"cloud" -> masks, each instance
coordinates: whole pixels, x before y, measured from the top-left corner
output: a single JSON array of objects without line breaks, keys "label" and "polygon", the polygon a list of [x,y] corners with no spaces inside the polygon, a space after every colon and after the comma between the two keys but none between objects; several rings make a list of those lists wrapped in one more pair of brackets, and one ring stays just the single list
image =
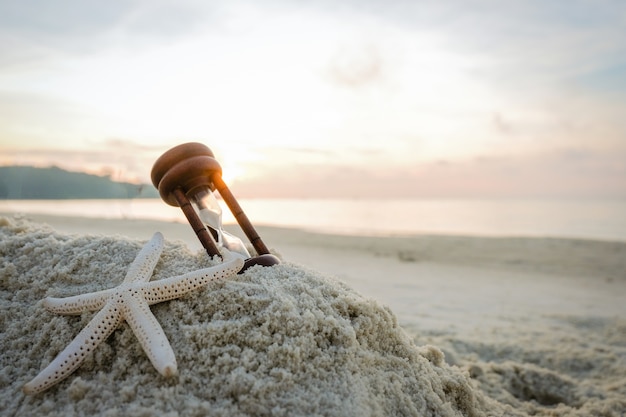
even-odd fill
[{"label": "cloud", "polygon": [[384,64],[381,56],[377,49],[374,45],[357,45],[349,47],[347,46],[340,47],[334,54],[330,60],[328,72],[330,80],[339,85],[355,88],[377,83],[381,81],[384,77]]},{"label": "cloud", "polygon": [[341,9],[330,2],[321,0],[312,2],[319,9],[344,15],[369,17],[414,33],[438,33],[445,39],[445,47],[450,51],[476,57],[485,64],[473,69],[474,75],[483,77],[501,88],[507,88],[517,92],[539,88],[554,88],[560,85],[582,81],[592,87],[623,82],[623,78],[615,77],[615,71],[624,67],[626,52],[626,6],[622,0],[608,0],[600,3],[581,0],[550,2],[539,0],[529,0],[500,2],[491,0],[473,1],[456,0],[396,1],[386,2],[374,0],[342,2]]},{"label": "cloud", "polygon": [[180,36],[193,35],[197,30],[213,23],[212,17],[220,13],[217,6],[212,6],[191,0],[174,2],[162,1],[125,1],[65,0],[57,2],[50,2],[43,0],[27,0],[18,2],[8,1],[0,2],[0,69],[15,69],[34,68],[43,64],[78,56],[91,55],[114,48],[128,49],[146,46],[162,45],[173,42]]},{"label": "cloud", "polygon": [[[40,147],[28,147],[2,146],[0,160],[0,165],[28,165],[41,167],[56,166],[67,170],[85,172],[101,175],[108,175],[117,180],[146,183],[150,183],[150,173],[152,165],[168,146],[154,146],[142,144],[132,140],[117,138],[110,138],[103,141],[87,141],[82,148],[73,148],[61,149],[51,145]],[[178,144],[173,143],[170,147]]]},{"label": "cloud", "polygon": [[335,164],[302,165],[298,171],[272,171],[251,180],[233,184],[233,188],[241,197],[351,198],[626,198],[626,149],[603,152],[586,149],[563,149],[556,151],[524,156],[513,156],[483,157],[453,161],[439,161],[399,167],[380,165],[374,170],[363,167]]},{"label": "cloud", "polygon": [[499,112],[495,112],[492,117],[492,123],[497,132],[502,134],[507,135],[513,132],[514,128],[511,122],[507,119]]},{"label": "cloud", "polygon": [[209,26],[217,22],[216,18],[221,16],[222,12],[221,8],[218,4],[189,1],[159,1],[151,2],[143,2],[130,13],[123,23],[126,31],[132,35],[150,36],[155,40],[163,40],[169,38],[192,34],[198,29]]},{"label": "cloud", "polygon": [[0,69],[12,70],[36,69],[44,65],[75,55],[91,54],[106,47],[108,42],[106,38],[107,33],[121,21],[129,10],[129,3],[121,2],[106,2],[71,0],[48,2],[44,0],[27,0],[18,2],[6,1],[0,2]]},{"label": "cloud", "polygon": [[429,167],[422,173],[431,183],[442,185],[442,190],[452,195],[472,197],[541,198],[591,198],[626,197],[626,183],[620,179],[626,177],[626,150],[603,151],[581,148],[564,148],[559,150],[523,155],[481,157],[459,163],[452,163],[445,167]]},{"label": "cloud", "polygon": [[[158,143],[162,151],[176,138],[206,138],[224,143],[225,156],[243,147],[232,166],[257,176],[253,183],[273,184],[272,193],[359,195],[375,192],[391,196],[486,195],[491,191],[498,195],[590,193],[603,177],[607,194],[620,188],[607,169],[620,164],[606,155],[624,142],[624,96],[614,93],[626,53],[623,32],[626,6],[612,0],[596,4],[578,0],[546,4],[537,0],[508,2],[447,0],[395,1],[300,2],[275,0],[261,5],[247,0],[206,4],[199,1],[142,1],[97,4],[68,1],[59,5],[34,1],[0,3],[0,114],[0,141],[42,150],[34,154],[77,166],[79,162],[146,177],[158,152],[140,147],[139,142]],[[10,156],[26,158],[15,145]]]},{"label": "cloud", "polygon": [[60,136],[58,126],[63,126],[67,136],[73,134],[71,127],[87,123],[92,120],[88,111],[73,101],[47,94],[40,93],[4,91],[0,91],[0,145],[15,144],[22,146],[28,145],[34,147],[48,143],[54,143],[60,145],[69,138]]},{"label": "cloud", "polygon": [[69,41],[73,38],[77,40],[86,38],[90,40],[117,29],[121,29],[130,35],[148,35],[160,37],[168,37],[192,32],[195,27],[216,12],[219,6],[207,6],[201,2],[190,0],[172,2],[160,0],[150,1],[122,1],[106,2],[91,0],[65,0],[57,2],[50,2],[43,0],[27,0],[18,2],[0,2],[0,25],[2,33],[14,33],[25,38],[42,42]]},{"label": "cloud", "polygon": [[489,58],[490,67],[480,70],[499,85],[517,91],[541,89],[552,89],[576,83],[579,79],[601,77],[605,69],[614,67],[616,62],[623,64],[626,53],[626,38],[623,33],[626,20],[626,7],[622,1],[605,1],[599,4],[585,1],[557,2],[530,1],[508,2],[485,2],[483,8],[476,8],[468,3],[464,5],[457,3],[448,24],[451,43],[471,53],[477,53]]},{"label": "cloud", "polygon": [[[484,156],[461,160],[447,160],[397,165],[378,158],[370,165],[356,164],[329,154],[320,154],[315,149],[310,155],[307,150],[281,151],[273,155],[274,159],[252,162],[247,166],[255,175],[240,178],[232,184],[233,191],[240,198],[552,198],[626,198],[626,149],[596,150],[589,148],[563,148],[559,150],[523,155]],[[102,175],[109,175],[116,179],[149,183],[149,174],[153,163],[169,146],[152,146],[121,138],[111,138],[104,141],[91,143],[87,150],[42,148],[38,149],[2,149],[0,163],[42,166],[54,165],[71,170],[83,170]],[[290,164],[280,160],[288,155],[292,158]]]},{"label": "cloud", "polygon": [[3,32],[12,31],[27,37],[41,39],[45,37],[61,37],[92,35],[106,30],[124,17],[131,6],[131,2],[109,2],[70,0],[55,2],[50,2],[43,0],[27,0],[18,2],[0,2],[0,26]]}]

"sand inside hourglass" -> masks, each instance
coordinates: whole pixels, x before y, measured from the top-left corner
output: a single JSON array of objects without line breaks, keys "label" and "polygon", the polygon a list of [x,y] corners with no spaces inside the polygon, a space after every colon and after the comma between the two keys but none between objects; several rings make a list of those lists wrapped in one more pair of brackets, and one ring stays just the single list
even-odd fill
[{"label": "sand inside hourglass", "polygon": [[222,229],[222,210],[217,200],[212,192],[206,190],[198,193],[191,199],[194,204],[200,218],[208,229],[215,241],[218,247],[225,248],[234,253],[238,254],[247,259],[250,255],[243,242],[237,237],[227,232]]}]

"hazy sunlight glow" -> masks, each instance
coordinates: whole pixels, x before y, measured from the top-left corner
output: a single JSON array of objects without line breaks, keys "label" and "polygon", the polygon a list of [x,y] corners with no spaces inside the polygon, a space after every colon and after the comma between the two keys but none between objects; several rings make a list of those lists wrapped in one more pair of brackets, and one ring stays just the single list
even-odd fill
[{"label": "hazy sunlight glow", "polygon": [[[281,2],[267,6],[239,0],[209,5],[184,2],[177,6],[194,18],[178,22],[175,14],[165,20],[172,26],[154,26],[148,34],[133,26],[146,10],[163,12],[168,7],[136,3],[82,44],[79,36],[52,38],[48,51],[31,39],[6,30],[0,34],[21,46],[12,52],[25,58],[13,66],[0,64],[0,163],[40,164],[44,161],[78,169],[111,170],[134,178],[147,179],[150,161],[162,150],[185,141],[203,141],[217,153],[229,184],[278,179],[319,182],[318,189],[337,173],[351,170],[354,180],[392,179],[420,195],[414,184],[450,177],[444,166],[465,170],[464,182],[474,178],[480,189],[495,187],[490,166],[471,161],[509,161],[512,156],[533,172],[551,175],[552,168],[582,161],[571,155],[584,155],[586,166],[603,167],[596,181],[603,182],[626,171],[625,166],[612,160],[626,154],[626,128],[621,121],[626,101],[619,91],[586,89],[575,79],[606,57],[619,56],[614,52],[626,49],[607,25],[600,34],[577,32],[573,22],[563,21],[558,30],[533,2],[510,10],[497,6],[484,15],[460,2],[391,5],[383,11],[368,2],[371,9]],[[543,41],[516,32],[516,24],[541,32]],[[598,45],[598,35],[612,40],[598,52],[583,45]],[[581,45],[566,41],[575,33]],[[168,27],[179,31],[171,35],[165,34]],[[42,31],[42,39],[55,34]],[[569,184],[578,180],[564,176]]]}]

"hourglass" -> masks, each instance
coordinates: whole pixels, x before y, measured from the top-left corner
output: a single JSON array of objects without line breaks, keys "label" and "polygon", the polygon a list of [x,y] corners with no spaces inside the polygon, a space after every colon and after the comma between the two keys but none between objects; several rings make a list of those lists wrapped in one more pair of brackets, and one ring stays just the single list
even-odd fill
[{"label": "hourglass", "polygon": [[[154,163],[151,173],[151,180],[165,202],[171,206],[180,207],[202,245],[210,256],[221,256],[218,247],[225,248],[235,255],[246,259],[242,271],[253,265],[269,266],[280,263],[279,259],[271,254],[222,178],[222,170],[212,151],[202,143],[185,143],[168,150]],[[222,229],[222,210],[213,192],[218,191],[258,255],[251,257],[243,242],[235,236]]]}]

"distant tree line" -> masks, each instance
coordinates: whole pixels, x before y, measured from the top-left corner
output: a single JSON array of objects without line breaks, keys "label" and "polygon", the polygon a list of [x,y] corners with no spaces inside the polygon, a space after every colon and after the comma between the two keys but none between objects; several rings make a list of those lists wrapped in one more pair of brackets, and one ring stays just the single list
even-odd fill
[{"label": "distant tree line", "polygon": [[113,181],[109,177],[93,175],[84,173],[66,171],[57,167],[39,168],[24,166],[5,166],[0,168],[0,199],[114,199],[137,198],[159,198],[158,191],[150,184],[137,184]]}]

